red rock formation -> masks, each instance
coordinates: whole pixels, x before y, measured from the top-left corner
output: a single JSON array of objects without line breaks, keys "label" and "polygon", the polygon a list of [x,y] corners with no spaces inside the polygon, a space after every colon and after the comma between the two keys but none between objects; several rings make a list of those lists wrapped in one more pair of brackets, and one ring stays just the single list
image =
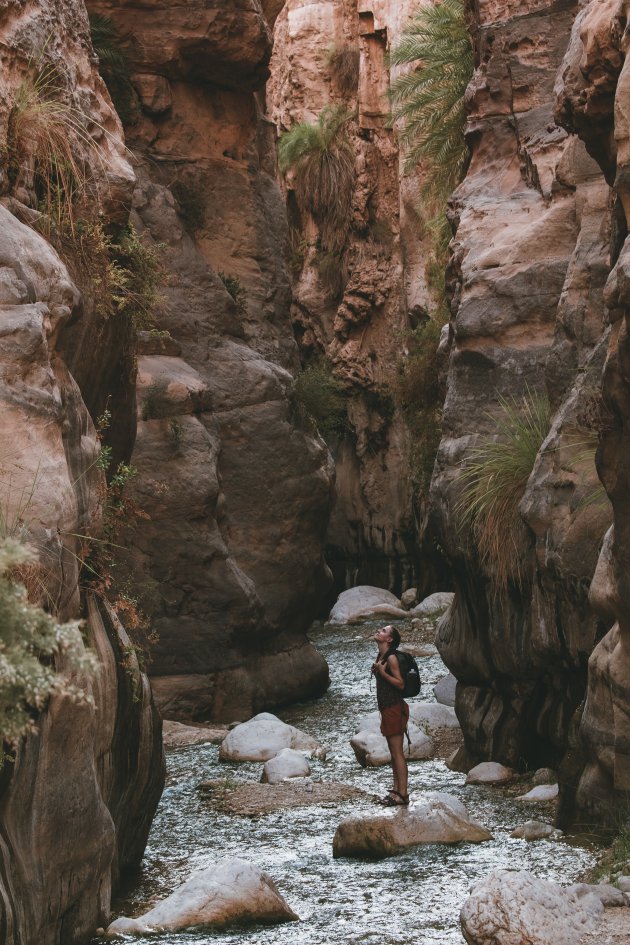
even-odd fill
[{"label": "red rock formation", "polygon": [[[608,272],[608,191],[597,167],[580,144],[553,121],[553,86],[577,10],[576,4],[527,3],[469,4],[469,16],[475,39],[477,68],[468,92],[468,139],[473,153],[467,176],[454,196],[452,212],[457,228],[452,248],[453,328],[442,439],[432,486],[432,507],[441,541],[455,569],[456,604],[441,627],[438,644],[443,657],[458,679],[457,710],[466,738],[467,760],[494,759],[510,765],[556,764],[566,751],[570,720],[585,691],[587,661],[600,628],[587,603],[587,589],[594,570],[598,546],[610,521],[606,504],[590,504],[584,500],[595,488],[594,470],[580,445],[590,435],[585,417],[598,386],[603,355],[601,316],[603,286]],[[528,391],[547,390],[554,412],[548,436],[536,461],[519,507],[523,522],[516,540],[522,579],[497,588],[492,565],[481,566],[474,540],[457,508],[462,492],[461,472],[470,450],[495,433],[500,397],[528,397]]]},{"label": "red rock formation", "polygon": [[139,163],[134,218],[149,238],[162,243],[169,275],[157,327],[171,333],[163,354],[152,339],[139,351],[138,435],[132,461],[140,472],[133,486],[148,517],[133,539],[131,579],[159,637],[151,668],[157,700],[169,718],[213,718],[227,721],[322,691],[329,681],[326,665],[304,634],[323,602],[330,581],[322,549],[331,498],[331,471],[324,443],[299,428],[292,414],[290,391],[298,356],[289,318],[290,290],[285,260],[286,222],[275,176],[274,131],[259,111],[272,40],[259,3],[167,6],[130,3],[97,2],[89,7],[112,17],[129,53],[139,106],[127,140]]}]

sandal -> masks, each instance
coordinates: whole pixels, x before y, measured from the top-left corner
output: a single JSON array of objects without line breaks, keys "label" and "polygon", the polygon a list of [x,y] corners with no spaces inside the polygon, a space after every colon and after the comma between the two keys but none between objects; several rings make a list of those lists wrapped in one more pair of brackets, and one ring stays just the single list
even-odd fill
[{"label": "sandal", "polygon": [[388,792],[388,794],[379,801],[384,806],[390,807],[403,806],[408,806],[409,802],[409,795],[403,795],[396,790],[393,789]]}]

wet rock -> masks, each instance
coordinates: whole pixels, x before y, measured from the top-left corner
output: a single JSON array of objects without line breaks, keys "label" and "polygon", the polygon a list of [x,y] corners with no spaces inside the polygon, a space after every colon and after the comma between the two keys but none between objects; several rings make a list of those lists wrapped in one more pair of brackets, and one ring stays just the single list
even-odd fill
[{"label": "wet rock", "polygon": [[450,592],[436,592],[425,599],[410,611],[414,616],[440,616],[449,608],[454,598],[454,594]]},{"label": "wet rock", "polygon": [[310,751],[321,747],[316,740],[294,727],[286,724],[270,713],[260,713],[248,721],[237,726],[229,732],[221,744],[219,758],[223,761],[266,761],[287,748]]},{"label": "wet rock", "polygon": [[406,847],[429,843],[481,842],[492,839],[492,833],[470,818],[463,804],[453,796],[440,792],[428,792],[413,799],[408,807],[387,809],[373,814],[354,816],[342,821],[336,830],[333,842],[333,857],[361,857],[382,858],[393,855]]},{"label": "wet rock", "polygon": [[391,608],[395,611],[399,611],[404,618],[408,614],[400,608],[400,601],[395,595],[385,589],[363,585],[346,590],[340,594],[328,618],[328,623],[335,625],[347,624],[380,613],[380,607]]},{"label": "wet rock", "polygon": [[[379,767],[390,763],[391,757],[386,739],[381,735],[378,727],[374,726],[371,730],[364,729],[353,736],[350,742],[358,762],[364,767]],[[432,739],[420,728],[410,722],[408,729],[410,741],[410,745],[405,741],[404,749],[407,760],[425,760],[433,756],[434,745]]]},{"label": "wet rock", "polygon": [[514,770],[495,762],[483,762],[472,768],[468,773],[466,779],[466,784],[496,784],[508,782],[514,778],[515,774]]},{"label": "wet rock", "polygon": [[262,814],[294,808],[317,806],[327,804],[338,804],[366,796],[365,792],[353,786],[339,782],[326,782],[301,779],[290,779],[277,784],[245,783],[230,786],[225,780],[202,782],[198,787],[200,791],[210,793],[213,801],[222,812],[247,817],[256,817]]},{"label": "wet rock", "polygon": [[603,910],[601,903],[595,896],[580,897],[554,883],[536,878],[528,872],[496,870],[472,887],[471,894],[462,907],[460,917],[461,928],[468,945],[514,945],[526,942],[530,945],[576,945],[581,935],[594,929]]},{"label": "wet rock", "polygon": [[261,779],[262,783],[276,784],[288,778],[309,776],[311,772],[310,766],[302,753],[287,747],[265,763]]},{"label": "wet rock", "polygon": [[542,768],[536,770],[531,780],[532,785],[536,786],[548,784],[556,784],[558,779],[557,773],[554,769],[548,768]]},{"label": "wet rock", "polygon": [[416,588],[410,588],[403,592],[400,599],[400,606],[405,610],[409,610],[417,604],[418,593]]},{"label": "wet rock", "polygon": [[220,744],[227,734],[227,727],[192,725],[171,721],[163,721],[163,739],[165,747],[183,747],[208,743]]},{"label": "wet rock", "polygon": [[525,794],[517,797],[516,800],[527,802],[545,802],[554,800],[558,798],[559,792],[558,784],[548,784],[535,787]]},{"label": "wet rock", "polygon": [[455,707],[455,702],[457,679],[450,673],[441,679],[437,683],[433,688],[433,691],[436,701],[441,704],[451,707]]},{"label": "wet rock", "polygon": [[142,935],[160,931],[172,931],[199,926],[223,927],[238,923],[255,922],[277,923],[298,920],[297,916],[290,908],[269,876],[252,864],[238,859],[226,858],[192,876],[169,896],[137,919],[122,917],[110,924],[106,931],[107,936]]},{"label": "wet rock", "polygon": [[556,839],[564,835],[561,831],[556,829],[550,824],[534,820],[530,820],[519,826],[513,830],[510,836],[514,838],[523,839],[527,841],[533,841],[550,838]]}]

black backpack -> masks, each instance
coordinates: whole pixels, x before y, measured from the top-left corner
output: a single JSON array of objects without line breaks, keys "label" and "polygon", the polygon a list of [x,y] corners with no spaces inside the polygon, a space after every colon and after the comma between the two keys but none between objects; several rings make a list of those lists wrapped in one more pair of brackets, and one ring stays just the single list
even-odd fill
[{"label": "black backpack", "polygon": [[402,693],[403,697],[412,697],[416,696],[420,693],[421,685],[419,670],[417,662],[409,653],[396,649],[393,654],[398,658],[400,671],[405,685]]}]

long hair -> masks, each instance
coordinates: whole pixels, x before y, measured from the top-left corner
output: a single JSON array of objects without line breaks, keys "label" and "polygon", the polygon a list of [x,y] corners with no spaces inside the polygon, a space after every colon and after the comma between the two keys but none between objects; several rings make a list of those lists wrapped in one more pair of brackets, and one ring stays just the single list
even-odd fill
[{"label": "long hair", "polygon": [[391,638],[391,643],[387,651],[381,659],[382,663],[386,663],[390,655],[394,654],[400,645],[401,641],[401,636],[398,630],[391,625],[388,625],[383,628],[389,631]]}]

